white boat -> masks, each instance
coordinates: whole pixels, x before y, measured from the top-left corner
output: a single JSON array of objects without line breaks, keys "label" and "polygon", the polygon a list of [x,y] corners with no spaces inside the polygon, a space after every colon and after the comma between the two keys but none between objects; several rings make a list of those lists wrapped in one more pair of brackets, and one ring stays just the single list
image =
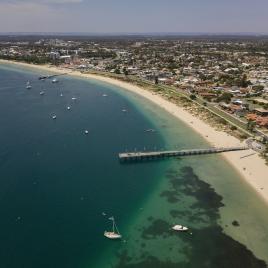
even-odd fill
[{"label": "white boat", "polygon": [[72,97],[72,100],[77,100],[77,98],[76,97]]},{"label": "white boat", "polygon": [[63,97],[63,94],[61,92],[60,96]]},{"label": "white boat", "polygon": [[122,109],[122,112],[127,112],[127,110],[126,109]]},{"label": "white boat", "polygon": [[52,118],[53,119],[55,120],[57,118],[56,115],[53,115]]},{"label": "white boat", "polygon": [[87,134],[90,132],[87,130],[85,130],[84,133]]},{"label": "white boat", "polygon": [[104,97],[105,97],[109,96],[106,94],[101,95]]},{"label": "white boat", "polygon": [[155,132],[155,130],[153,129],[146,129],[145,132]]},{"label": "white boat", "polygon": [[30,84],[29,80],[26,84],[26,89],[31,89],[32,87]]},{"label": "white boat", "polygon": [[67,106],[67,110],[70,110],[72,108],[69,106]]},{"label": "white boat", "polygon": [[52,81],[52,83],[58,83],[58,81],[55,77]]},{"label": "white boat", "polygon": [[108,232],[110,231],[105,231],[104,234],[105,237],[111,239],[121,239],[122,237],[122,236],[119,232],[117,227],[115,223],[114,217],[110,217],[109,220],[111,220],[113,222],[112,231]]},{"label": "white boat", "polygon": [[42,91],[41,90],[40,95],[44,95],[45,93],[46,92]]},{"label": "white boat", "polygon": [[189,229],[190,228],[180,225],[175,225],[171,228],[176,231],[188,231]]}]

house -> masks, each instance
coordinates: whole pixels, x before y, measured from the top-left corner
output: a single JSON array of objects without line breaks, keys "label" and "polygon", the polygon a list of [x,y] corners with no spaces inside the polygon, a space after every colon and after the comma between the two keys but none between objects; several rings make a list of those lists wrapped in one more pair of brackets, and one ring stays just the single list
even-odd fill
[{"label": "house", "polygon": [[268,104],[268,100],[267,100],[260,98],[255,98],[253,101],[257,102],[255,103],[264,104]]},{"label": "house", "polygon": [[200,92],[199,95],[205,99],[210,101],[211,100],[217,97],[217,94],[213,93],[205,92]]},{"label": "house", "polygon": [[256,119],[256,123],[260,126],[263,127],[268,128],[268,116],[264,117],[259,117]]},{"label": "house", "polygon": [[256,114],[248,114],[246,117],[247,120],[250,121],[255,121],[257,125],[260,125],[258,126],[263,127],[268,128],[268,115],[266,116],[259,116]]},{"label": "house", "polygon": [[261,108],[255,108],[254,111],[257,115],[264,116],[268,116],[268,110]]},{"label": "house", "polygon": [[246,115],[246,119],[249,121],[256,121],[256,120],[258,116],[257,115],[253,113],[250,113]]}]

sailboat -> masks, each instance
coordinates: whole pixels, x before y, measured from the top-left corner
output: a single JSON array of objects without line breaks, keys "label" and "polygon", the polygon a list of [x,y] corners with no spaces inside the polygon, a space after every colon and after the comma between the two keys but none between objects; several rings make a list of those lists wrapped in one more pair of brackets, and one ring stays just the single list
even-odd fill
[{"label": "sailboat", "polygon": [[104,234],[104,236],[110,239],[121,239],[122,237],[122,235],[120,234],[115,222],[114,217],[110,217],[109,220],[111,220],[113,223],[112,231],[108,232],[110,231],[105,231]]},{"label": "sailboat", "polygon": [[26,84],[26,89],[31,89],[32,87],[30,84],[29,80]]}]

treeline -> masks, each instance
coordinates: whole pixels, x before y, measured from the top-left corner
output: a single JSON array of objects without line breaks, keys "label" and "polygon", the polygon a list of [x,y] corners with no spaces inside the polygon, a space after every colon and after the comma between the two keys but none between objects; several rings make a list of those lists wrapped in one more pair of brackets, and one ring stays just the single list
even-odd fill
[{"label": "treeline", "polygon": [[23,62],[37,64],[42,64],[51,63],[51,59],[48,57],[41,56],[27,55],[20,56],[8,55],[0,55],[0,57],[1,59],[10,60],[22,61]]}]

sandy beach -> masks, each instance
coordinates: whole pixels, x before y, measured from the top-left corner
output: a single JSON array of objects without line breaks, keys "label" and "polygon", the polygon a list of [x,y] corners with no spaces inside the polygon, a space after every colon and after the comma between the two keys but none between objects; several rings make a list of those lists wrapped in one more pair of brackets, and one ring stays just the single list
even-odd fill
[{"label": "sandy beach", "polygon": [[[240,141],[234,137],[224,132],[214,130],[215,129],[189,113],[182,108],[164,99],[160,96],[152,93],[142,88],[125,82],[110,78],[97,75],[87,74],[83,74],[78,71],[72,71],[68,69],[53,67],[46,65],[42,66],[10,61],[0,60],[0,63],[10,63],[29,68],[37,68],[46,72],[46,71],[58,73],[65,73],[67,72],[72,76],[99,80],[119,87],[140,95],[158,105],[166,111],[185,123],[198,133],[213,146],[221,147],[236,146],[242,145]],[[251,150],[246,151],[242,151],[223,153],[223,155],[227,160],[240,174],[245,181],[252,186],[252,187],[268,204],[268,167],[263,159],[258,154]],[[248,157],[242,158],[241,157],[252,154],[254,154]]]}]

